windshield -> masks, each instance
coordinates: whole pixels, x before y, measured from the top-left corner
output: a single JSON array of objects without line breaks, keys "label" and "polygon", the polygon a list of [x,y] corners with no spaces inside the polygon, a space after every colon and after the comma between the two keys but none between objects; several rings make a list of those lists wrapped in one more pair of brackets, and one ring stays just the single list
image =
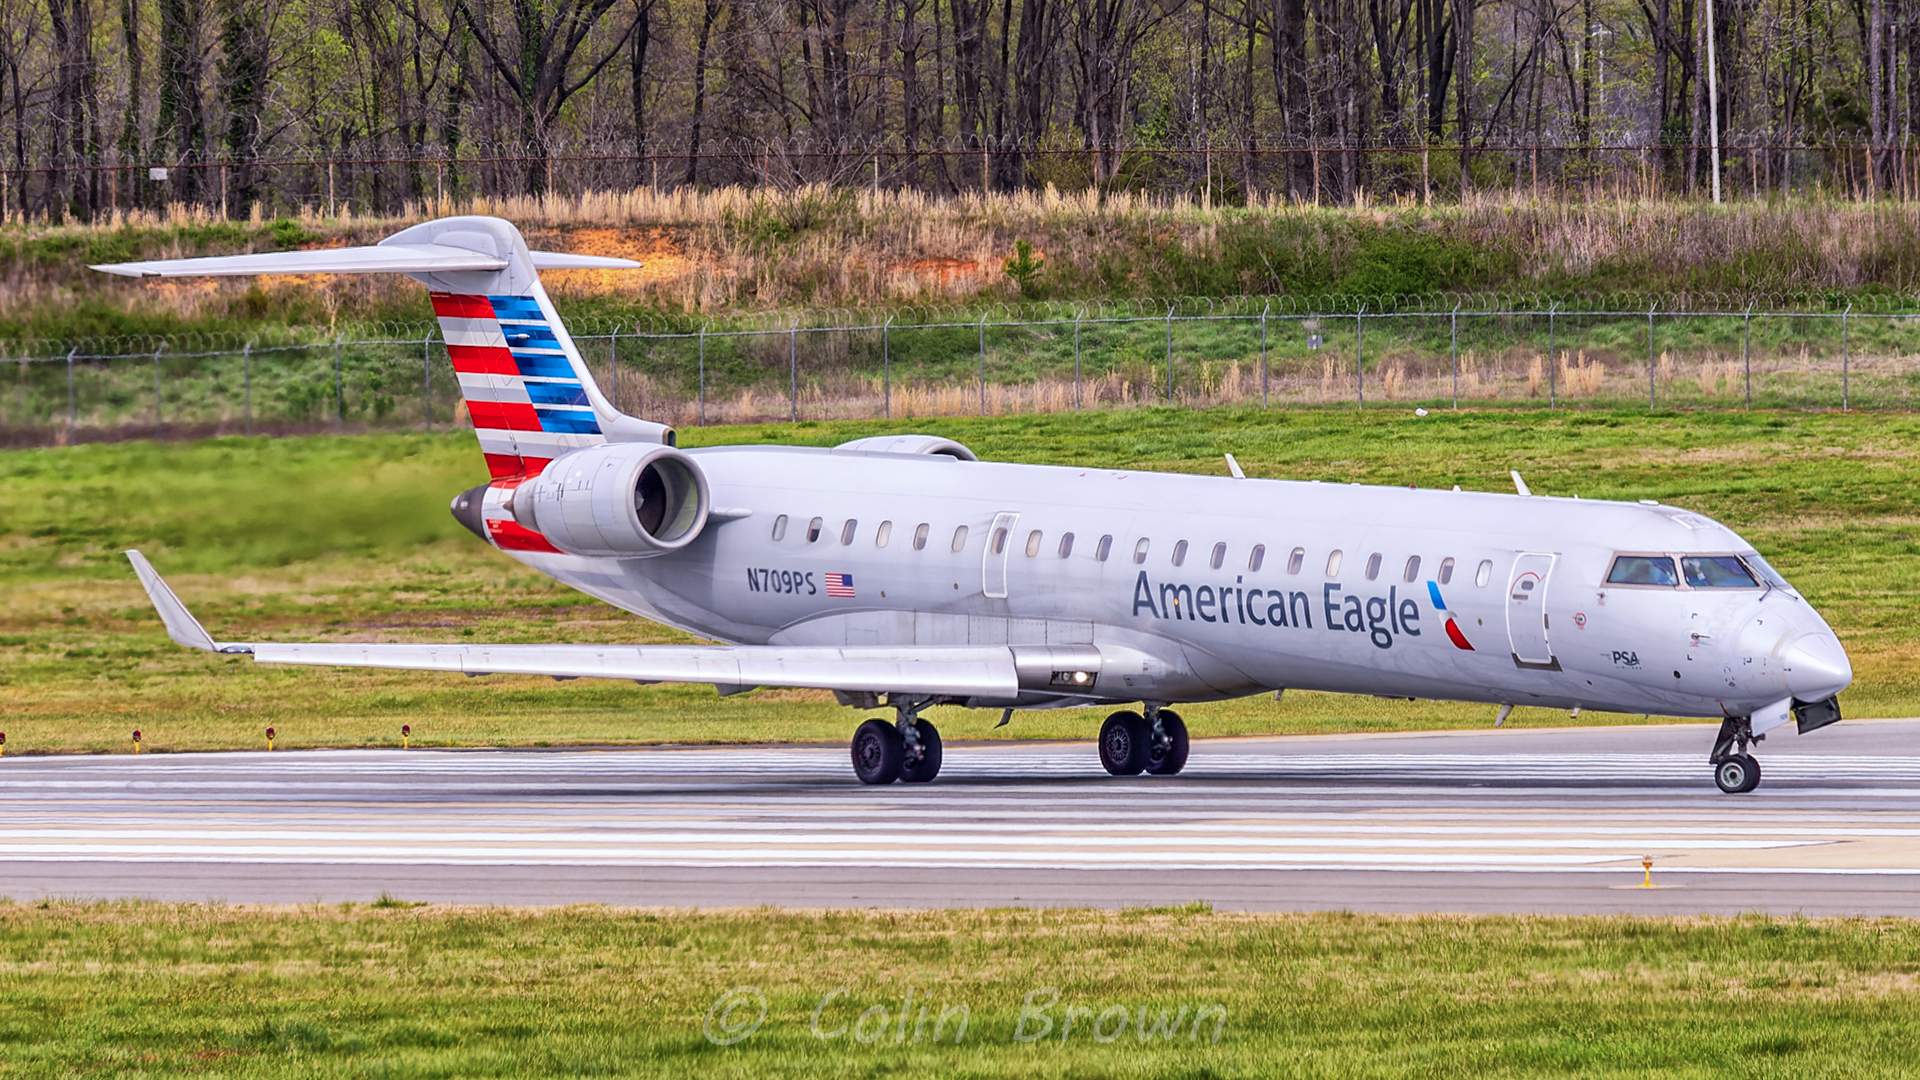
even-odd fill
[{"label": "windshield", "polygon": [[1791,585],[1757,553],[1748,553],[1742,556],[1747,566],[1766,584],[1798,595]]},{"label": "windshield", "polygon": [[1683,556],[1681,563],[1687,585],[1692,588],[1759,588],[1759,583],[1738,556],[1730,555]]},{"label": "windshield", "polygon": [[1609,584],[1663,586],[1676,586],[1679,580],[1672,558],[1667,556],[1620,555],[1616,557],[1607,579]]}]

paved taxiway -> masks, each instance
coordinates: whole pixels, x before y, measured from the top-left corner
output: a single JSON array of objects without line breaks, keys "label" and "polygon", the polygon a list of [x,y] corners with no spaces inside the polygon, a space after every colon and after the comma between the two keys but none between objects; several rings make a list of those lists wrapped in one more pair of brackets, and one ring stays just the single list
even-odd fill
[{"label": "paved taxiway", "polygon": [[[537,904],[882,906],[1131,905],[1208,901],[1222,908],[1420,911],[1920,913],[1920,721],[1846,722],[1802,739],[1786,730],[1761,746],[1764,786],[1749,797],[1719,794],[1704,759],[1714,728],[1689,726],[1201,741],[1181,778],[1106,778],[1091,744],[948,745],[944,775],[933,785],[867,789],[852,780],[844,750],[818,747],[577,751],[355,751],[0,759],[0,896],[95,896],[278,902],[375,898]],[[1642,856],[1654,856],[1656,889],[1639,889]]]}]

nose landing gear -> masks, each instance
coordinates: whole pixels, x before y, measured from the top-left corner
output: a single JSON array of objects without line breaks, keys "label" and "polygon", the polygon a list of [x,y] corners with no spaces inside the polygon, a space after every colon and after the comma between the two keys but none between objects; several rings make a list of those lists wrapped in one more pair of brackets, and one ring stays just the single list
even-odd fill
[{"label": "nose landing gear", "polygon": [[1710,761],[1714,768],[1714,779],[1720,790],[1728,794],[1744,794],[1753,791],[1760,784],[1761,770],[1758,761],[1747,752],[1749,745],[1761,741],[1765,737],[1753,735],[1750,717],[1727,717],[1721,726]]}]

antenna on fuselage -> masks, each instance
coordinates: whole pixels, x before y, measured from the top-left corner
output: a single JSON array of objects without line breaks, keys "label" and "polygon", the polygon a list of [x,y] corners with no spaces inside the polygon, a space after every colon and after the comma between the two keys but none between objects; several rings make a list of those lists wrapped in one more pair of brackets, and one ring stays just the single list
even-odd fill
[{"label": "antenna on fuselage", "polygon": [[1245,479],[1245,475],[1235,456],[1229,452],[1224,455],[1226,464],[1229,472],[1232,477],[1236,479]]},{"label": "antenna on fuselage", "polygon": [[1517,469],[1512,469],[1510,474],[1518,494],[1522,496],[1531,496],[1531,492],[1528,486]]}]

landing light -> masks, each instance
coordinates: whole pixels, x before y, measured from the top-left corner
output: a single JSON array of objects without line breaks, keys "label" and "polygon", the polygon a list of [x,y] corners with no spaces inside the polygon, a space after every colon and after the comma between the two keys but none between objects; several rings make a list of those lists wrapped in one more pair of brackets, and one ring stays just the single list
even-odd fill
[{"label": "landing light", "polygon": [[1083,688],[1092,686],[1097,678],[1095,673],[1082,670],[1053,671],[1050,682],[1054,686],[1067,686]]}]

